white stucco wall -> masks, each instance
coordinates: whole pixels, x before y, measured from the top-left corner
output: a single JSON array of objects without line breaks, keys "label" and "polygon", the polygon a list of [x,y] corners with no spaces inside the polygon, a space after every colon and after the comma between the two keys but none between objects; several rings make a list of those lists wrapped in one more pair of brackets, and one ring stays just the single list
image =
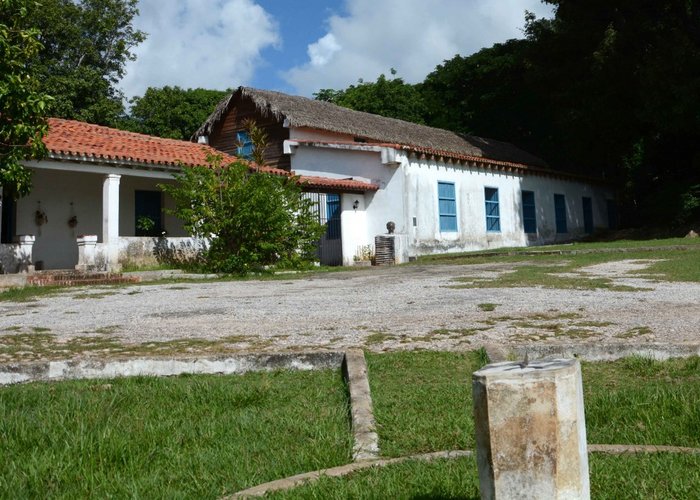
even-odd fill
[{"label": "white stucco wall", "polygon": [[[308,146],[300,145],[292,156],[292,167],[298,174],[364,180],[379,184],[380,190],[359,195],[350,193],[343,194],[341,219],[344,263],[349,266],[359,246],[373,244],[375,235],[386,234],[386,223],[391,220],[396,223],[396,233],[407,235],[410,255],[477,250],[500,247],[537,245],[571,240],[585,236],[582,197],[591,197],[594,228],[608,228],[607,200],[614,199],[614,191],[605,186],[539,175],[523,175],[409,157],[405,152],[397,152],[398,164],[382,164],[380,153]],[[438,181],[455,183],[458,232],[441,232],[439,222]],[[490,232],[486,230],[485,187],[499,189],[500,232]],[[523,229],[521,191],[534,191],[537,220],[537,234],[526,234]],[[564,194],[567,208],[567,233],[556,233],[554,194]],[[352,208],[354,201],[360,202],[357,209]]]},{"label": "white stucco wall", "polygon": [[[345,265],[352,265],[353,258],[360,246],[373,244],[375,235],[386,233],[386,223],[390,221],[396,222],[396,233],[406,230],[405,223],[403,198],[403,177],[399,168],[394,165],[382,165],[380,153],[376,152],[341,150],[300,146],[292,156],[292,168],[297,174],[338,178],[351,178],[372,182],[380,186],[379,191],[362,194],[346,193],[341,198],[341,221],[343,260]],[[360,203],[356,210],[351,207],[356,200]]]},{"label": "white stucco wall", "polygon": [[[567,241],[584,236],[582,196],[590,197],[592,201],[594,228],[607,228],[607,212],[606,199],[613,199],[613,193],[608,189],[580,182],[530,175],[526,176],[484,169],[452,165],[428,160],[408,159],[404,157],[402,167],[406,177],[408,205],[407,216],[411,221],[416,217],[416,226],[411,228],[409,241],[413,255],[457,251],[467,251],[501,247],[515,247]],[[455,183],[458,232],[440,232],[437,183],[441,181]],[[487,232],[486,225],[485,191],[486,187],[499,189],[500,232]],[[537,234],[526,234],[523,227],[521,191],[533,191],[535,195],[535,206],[537,217]],[[567,233],[556,233],[554,201],[554,193],[564,195],[567,208]]]},{"label": "white stucco wall", "polygon": [[[34,167],[32,180],[33,186],[30,194],[17,200],[16,234],[31,234],[36,236],[33,252],[33,262],[42,261],[45,269],[71,269],[78,263],[77,236],[85,234],[94,234],[102,241],[102,187],[105,174],[110,172],[109,167],[104,167],[104,173],[84,172],[38,168]],[[170,181],[163,179],[154,179],[121,175],[119,189],[120,202],[119,225],[119,235],[124,236],[134,236],[134,191],[138,189],[159,191],[157,184]],[[164,215],[165,228],[170,236],[187,236],[180,221],[173,217]],[[46,214],[49,221],[39,227],[35,221],[35,212],[40,207]],[[74,214],[79,222],[75,228],[69,227],[68,221]],[[164,207],[172,207],[172,200],[164,195]]]}]

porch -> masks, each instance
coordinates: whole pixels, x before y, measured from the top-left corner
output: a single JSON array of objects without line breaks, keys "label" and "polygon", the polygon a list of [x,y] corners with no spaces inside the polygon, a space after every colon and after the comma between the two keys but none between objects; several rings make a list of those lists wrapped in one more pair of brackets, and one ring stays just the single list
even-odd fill
[{"label": "porch", "polygon": [[157,185],[174,182],[171,172],[122,168],[67,162],[45,161],[32,164],[33,188],[29,195],[14,201],[5,191],[2,201],[0,264],[2,274],[37,270],[74,269],[79,265],[83,266],[87,262],[80,262],[79,242],[84,243],[86,239],[93,244],[91,264],[95,270],[116,271],[120,269],[121,264],[135,259],[136,263],[147,264],[150,258],[154,263],[157,248],[175,249],[198,246],[186,233],[181,222],[163,211],[174,206],[172,200]]}]

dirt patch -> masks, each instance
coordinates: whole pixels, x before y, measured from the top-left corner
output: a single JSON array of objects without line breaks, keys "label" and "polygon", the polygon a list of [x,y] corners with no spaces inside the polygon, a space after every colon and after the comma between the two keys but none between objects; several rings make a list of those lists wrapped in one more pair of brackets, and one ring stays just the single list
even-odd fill
[{"label": "dirt patch", "polygon": [[[192,283],[178,289],[169,284],[114,288],[97,300],[75,300],[74,296],[91,295],[96,291],[84,289],[38,298],[40,307],[29,309],[26,303],[0,302],[0,358],[10,360],[15,356],[40,358],[42,347],[48,351],[71,352],[78,356],[103,355],[110,352],[160,351],[166,356],[180,348],[189,353],[237,351],[292,351],[321,349],[338,350],[357,347],[378,351],[408,349],[458,350],[475,348],[485,344],[517,345],[525,343],[618,342],[695,342],[700,336],[700,284],[644,281],[645,290],[613,291],[601,289],[571,290],[532,288],[449,288],[456,277],[505,275],[514,269],[511,263],[480,265],[415,265],[333,273],[286,281],[247,281]],[[626,274],[641,267],[641,261],[623,261],[585,268],[581,271],[592,276],[603,274],[617,280],[639,280]],[[92,339],[83,346],[85,336],[98,336]]]}]

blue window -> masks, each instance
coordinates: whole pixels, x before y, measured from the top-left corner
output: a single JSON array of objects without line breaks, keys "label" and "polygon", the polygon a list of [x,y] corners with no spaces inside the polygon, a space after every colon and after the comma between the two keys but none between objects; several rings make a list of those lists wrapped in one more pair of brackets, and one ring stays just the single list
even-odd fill
[{"label": "blue window", "polygon": [[522,203],[523,223],[524,233],[533,234],[537,233],[536,211],[535,204],[535,196],[533,191],[522,191]]},{"label": "blue window", "polygon": [[556,231],[558,233],[567,233],[567,218],[565,196],[560,194],[554,194],[555,215]]},{"label": "blue window", "polygon": [[457,215],[456,204],[455,187],[454,183],[444,182],[438,182],[439,217],[440,221],[440,230],[443,232],[457,232]]},{"label": "blue window", "polygon": [[498,189],[485,187],[485,200],[486,222],[486,229],[490,232],[500,232],[500,213],[499,206]]},{"label": "blue window", "polygon": [[252,142],[248,133],[244,131],[236,132],[236,142],[238,146],[236,154],[241,157],[250,159],[253,152],[254,147]]},{"label": "blue window", "polygon": [[584,223],[584,229],[587,234],[592,234],[594,229],[593,219],[592,202],[591,197],[582,197],[582,203]]}]

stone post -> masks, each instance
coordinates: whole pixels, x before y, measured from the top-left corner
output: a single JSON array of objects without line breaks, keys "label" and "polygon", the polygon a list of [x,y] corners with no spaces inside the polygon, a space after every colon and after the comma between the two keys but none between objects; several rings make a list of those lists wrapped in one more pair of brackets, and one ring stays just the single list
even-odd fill
[{"label": "stone post", "polygon": [[33,235],[19,235],[15,237],[16,246],[17,245],[15,253],[17,262],[17,272],[22,273],[34,272],[33,257],[33,247],[36,237]]},{"label": "stone post", "polygon": [[511,362],[490,364],[473,374],[473,388],[478,467],[482,499],[590,499],[590,491],[582,384],[580,365],[577,360],[553,360],[517,363]]},{"label": "stone post", "polygon": [[96,263],[96,247],[98,238],[97,235],[82,235],[77,238],[78,252],[78,263],[75,267],[76,270],[82,271],[86,271],[95,269]]},{"label": "stone post", "polygon": [[103,184],[103,225],[102,236],[107,255],[107,271],[119,270],[118,258],[119,232],[119,195],[120,175],[114,174],[109,174],[105,176]]}]

